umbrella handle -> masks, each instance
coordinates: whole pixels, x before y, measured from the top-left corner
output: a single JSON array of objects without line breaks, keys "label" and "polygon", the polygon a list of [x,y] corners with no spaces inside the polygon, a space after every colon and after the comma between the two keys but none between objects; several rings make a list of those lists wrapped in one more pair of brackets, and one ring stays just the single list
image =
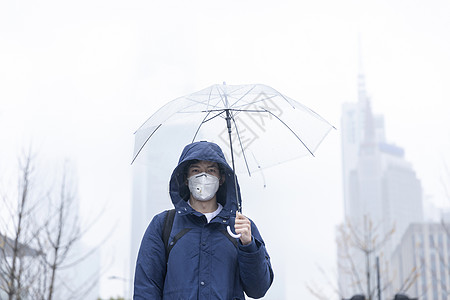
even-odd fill
[{"label": "umbrella handle", "polygon": [[240,238],[241,236],[241,234],[236,234],[232,232],[230,227],[228,224],[227,229],[227,231],[230,236],[234,238]]}]

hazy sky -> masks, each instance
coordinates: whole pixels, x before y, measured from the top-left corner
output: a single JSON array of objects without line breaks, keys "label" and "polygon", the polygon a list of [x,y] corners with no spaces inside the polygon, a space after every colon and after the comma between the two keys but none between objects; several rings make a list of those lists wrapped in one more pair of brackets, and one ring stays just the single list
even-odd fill
[{"label": "hazy sky", "polygon": [[[320,279],[320,275],[312,275],[316,263],[334,268],[334,227],[342,218],[342,201],[340,159],[340,116],[342,102],[356,102],[358,62],[358,35],[362,42],[363,66],[374,112],[384,114],[388,141],[405,148],[407,160],[411,162],[429,198],[440,206],[444,203],[440,180],[444,159],[450,164],[450,90],[450,2],[446,1],[227,1],[1,1],[0,9],[0,169],[11,168],[20,149],[31,142],[44,160],[57,163],[68,157],[77,168],[81,212],[86,216],[108,207],[95,232],[87,236],[86,242],[91,243],[117,223],[117,228],[104,251],[105,256],[114,257],[114,264],[102,280],[102,297],[122,294],[123,287],[106,278],[112,275],[127,276],[131,188],[131,158],[133,150],[133,133],[158,107],[175,98],[224,81],[230,84],[263,83],[310,107],[337,127],[318,150],[316,158],[302,160],[285,168],[279,167],[273,173],[295,172],[282,187],[283,195],[296,195],[300,201],[294,207],[300,214],[295,226],[302,228],[292,249],[301,250],[302,256],[292,264],[296,267],[287,283],[290,300],[301,294],[310,299],[303,285],[304,280]],[[302,190],[290,190],[297,179],[305,184]],[[286,207],[276,204],[281,217]],[[290,230],[276,234],[291,236]],[[273,189],[266,194],[277,197]],[[270,183],[271,175],[269,171],[266,180]]]}]

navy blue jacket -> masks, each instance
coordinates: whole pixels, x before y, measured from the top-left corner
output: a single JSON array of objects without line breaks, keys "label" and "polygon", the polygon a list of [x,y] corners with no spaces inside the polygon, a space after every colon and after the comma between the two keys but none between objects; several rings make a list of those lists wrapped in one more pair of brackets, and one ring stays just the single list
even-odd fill
[{"label": "navy blue jacket", "polygon": [[[147,229],[142,240],[136,264],[134,287],[134,300],[149,299],[179,300],[200,299],[220,299],[224,300],[239,299],[244,299],[244,293],[251,298],[260,298],[264,296],[273,281],[273,274],[268,253],[256,226],[252,221],[252,241],[250,245],[243,246],[238,239],[234,240],[227,235],[225,226],[230,225],[234,229],[234,219],[237,207],[235,186],[232,169],[227,163],[221,150],[216,144],[207,142],[197,142],[186,146],[181,155],[178,166],[174,170],[170,180],[170,195],[176,211],[173,227],[169,240],[169,244],[179,232],[186,228],[191,229],[175,245],[171,251],[166,266],[165,248],[163,243],[162,234],[165,212],[160,213],[154,217]],[[212,161],[216,162],[222,167],[226,177],[225,183],[221,185],[217,193],[217,199],[224,207],[218,215],[208,223],[204,215],[192,209],[187,202],[190,194],[185,182],[185,175],[187,162],[194,159]]]}]

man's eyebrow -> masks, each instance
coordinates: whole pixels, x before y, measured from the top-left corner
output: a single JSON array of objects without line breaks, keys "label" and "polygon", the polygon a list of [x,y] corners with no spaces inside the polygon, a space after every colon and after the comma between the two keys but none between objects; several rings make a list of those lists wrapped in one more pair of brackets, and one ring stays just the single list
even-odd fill
[{"label": "man's eyebrow", "polygon": [[[213,163],[206,165],[207,168],[212,168],[210,167],[219,168],[218,164],[213,162]],[[200,163],[191,163],[193,164],[189,165],[189,168],[194,167],[200,167]]]}]

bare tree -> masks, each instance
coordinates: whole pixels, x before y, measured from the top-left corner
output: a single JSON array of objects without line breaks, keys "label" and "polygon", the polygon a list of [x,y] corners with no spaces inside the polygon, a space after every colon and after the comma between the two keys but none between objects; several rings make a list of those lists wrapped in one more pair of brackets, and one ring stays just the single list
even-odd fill
[{"label": "bare tree", "polygon": [[[394,226],[387,232],[382,233],[378,226],[374,225],[368,216],[365,215],[362,226],[357,226],[349,221],[337,227],[338,265],[339,271],[351,279],[349,283],[353,289],[358,290],[360,294],[365,294],[367,300],[375,300],[377,295],[385,292],[391,284],[392,280],[389,275],[387,267],[388,263],[383,254],[383,248],[395,232]],[[340,292],[349,288],[349,287],[340,286],[341,283],[334,284],[324,270],[320,269],[328,285],[334,292],[334,297],[341,299],[345,297]],[[311,294],[317,299],[329,299],[333,296],[323,294],[322,289],[309,283],[307,287]],[[404,287],[410,286],[417,278],[417,270],[411,270],[410,274],[408,274],[407,279],[403,284]],[[384,262],[380,269],[379,261]]]},{"label": "bare tree", "polygon": [[94,223],[81,229],[78,212],[75,180],[71,177],[71,173],[66,164],[49,188],[40,183],[41,190],[33,189],[37,184],[35,168],[33,164],[34,158],[29,151],[21,156],[19,167],[20,178],[17,196],[16,207],[11,206],[10,197],[6,196],[2,197],[2,203],[9,213],[9,219],[5,222],[1,222],[0,243],[2,263],[0,269],[0,285],[9,300],[27,298],[52,300],[56,298],[73,299],[81,299],[97,282],[99,274],[95,272],[78,286],[74,286],[71,280],[69,285],[63,276],[68,276],[71,269],[75,268],[99,248],[94,246],[89,252],[78,251],[78,246],[81,239]]},{"label": "bare tree", "polygon": [[[347,261],[351,267],[349,271],[353,279],[354,283],[358,285],[359,288],[362,292],[364,289],[362,285],[365,281],[366,287],[366,295],[369,300],[374,299],[377,290],[373,284],[374,280],[375,266],[373,262],[374,256],[379,254],[381,249],[392,236],[395,230],[394,226],[389,232],[383,234],[380,239],[380,230],[371,220],[368,216],[364,216],[364,220],[362,228],[356,226],[349,221],[347,221],[346,226],[340,226],[339,231],[344,251],[343,250],[344,261]],[[362,253],[365,261],[365,276],[364,280],[360,270],[356,269],[354,253]]]},{"label": "bare tree", "polygon": [[[93,254],[106,239],[106,238],[97,245],[86,252],[79,249],[78,245],[81,239],[92,227],[96,221],[100,219],[100,215],[96,216],[92,222],[82,227],[79,219],[75,183],[68,168],[66,163],[63,170],[54,186],[57,187],[47,193],[48,204],[48,217],[44,227],[43,234],[40,235],[39,244],[44,253],[41,257],[44,268],[48,270],[46,279],[47,285],[42,286],[47,293],[45,299],[50,300],[63,297],[66,299],[84,299],[85,294],[87,294],[98,281],[99,271],[92,274],[83,274],[87,277],[76,286],[71,277],[75,276],[80,279],[79,274],[69,274],[69,271],[77,267]],[[58,298],[56,292],[58,289],[60,292]],[[64,295],[61,295],[61,291],[64,291]]]},{"label": "bare tree", "polygon": [[[19,161],[19,170],[17,190],[13,193],[2,193],[2,211],[7,213],[2,219],[0,235],[1,241],[1,251],[0,255],[2,262],[0,269],[0,289],[6,294],[8,299],[21,299],[23,295],[27,294],[38,274],[33,272],[33,265],[30,258],[38,256],[39,252],[33,248],[40,229],[38,226],[34,226],[33,217],[34,213],[37,209],[37,203],[31,195],[33,192],[33,184],[34,168],[30,152],[22,155]],[[15,201],[9,201],[13,197]]]}]

